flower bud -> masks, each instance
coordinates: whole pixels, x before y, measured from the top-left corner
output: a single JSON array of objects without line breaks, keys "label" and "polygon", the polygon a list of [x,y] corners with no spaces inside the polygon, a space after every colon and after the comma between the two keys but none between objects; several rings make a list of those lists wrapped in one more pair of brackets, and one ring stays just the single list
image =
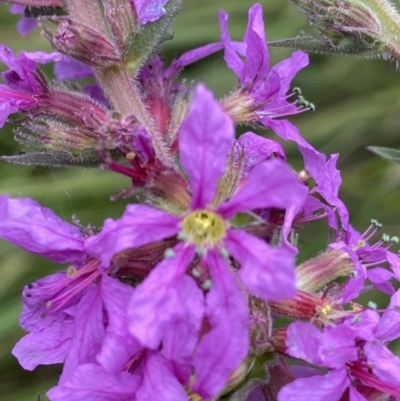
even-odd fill
[{"label": "flower bud", "polygon": [[290,0],[298,6],[303,13],[307,15],[310,24],[318,30],[320,34],[316,36],[300,35],[296,38],[277,41],[270,44],[277,46],[295,47],[310,52],[365,55],[367,57],[379,57],[400,59],[400,45],[399,41],[400,21],[400,16],[389,0],[372,0],[367,2],[356,0]]},{"label": "flower bud", "polygon": [[56,25],[58,29],[56,35],[42,25],[45,37],[49,40],[52,45],[57,51],[91,66],[98,67],[106,67],[121,63],[121,56],[115,45],[99,32],[92,28],[81,23],[72,20],[66,17],[53,17],[45,19]]},{"label": "flower bud", "polygon": [[323,306],[324,302],[321,298],[316,295],[304,291],[298,290],[296,294],[295,298],[287,299],[281,301],[275,302],[268,302],[272,312],[276,314],[303,320],[310,320],[314,318],[317,314],[319,309]]},{"label": "flower bud", "polygon": [[308,261],[301,264],[296,270],[296,274],[297,288],[301,290],[315,293],[323,287],[338,278],[347,276],[355,270],[354,263],[347,252],[339,250],[329,250]]}]

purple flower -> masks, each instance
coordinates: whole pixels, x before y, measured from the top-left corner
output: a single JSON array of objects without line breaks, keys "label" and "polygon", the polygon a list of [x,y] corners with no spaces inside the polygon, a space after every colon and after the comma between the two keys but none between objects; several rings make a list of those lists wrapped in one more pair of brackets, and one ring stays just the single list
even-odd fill
[{"label": "purple flower", "polygon": [[[147,244],[180,233],[184,241],[171,250],[172,255],[161,262],[135,291],[131,299],[129,313],[130,329],[143,346],[150,349],[157,349],[169,327],[184,314],[184,305],[190,301],[190,293],[181,289],[194,284],[194,276],[206,292],[211,282],[211,290],[206,293],[206,311],[212,330],[203,336],[196,351],[195,366],[197,380],[193,388],[210,397],[221,390],[229,374],[246,355],[248,347],[248,312],[244,295],[232,273],[227,259],[220,255],[226,253],[225,248],[242,265],[238,275],[250,292],[265,299],[280,299],[294,295],[294,259],[284,251],[272,248],[261,240],[237,229],[230,228],[229,221],[235,214],[262,207],[275,207],[284,209],[293,202],[305,197],[307,191],[297,180],[292,171],[279,160],[273,160],[257,165],[239,191],[228,200],[219,204],[213,202],[218,183],[226,169],[227,157],[233,143],[234,136],[233,125],[228,116],[222,111],[212,95],[203,85],[199,85],[189,115],[181,127],[179,142],[181,164],[188,175],[192,190],[191,210],[179,217],[142,205],[129,205],[121,220],[106,220],[101,233],[87,240],[86,248],[89,253],[101,259],[104,266],[108,266],[113,255],[122,250]],[[186,274],[197,250],[201,257],[200,262],[193,266],[191,277]],[[216,342],[220,343],[224,350],[217,359],[214,351]],[[196,157],[192,156],[196,148]]]},{"label": "purple flower", "polygon": [[24,368],[32,370],[39,364],[48,364],[65,362],[63,377],[66,377],[77,364],[91,361],[100,348],[104,331],[102,304],[99,289],[94,283],[101,277],[102,269],[99,261],[88,257],[84,251],[84,238],[77,227],[63,221],[49,209],[41,207],[37,202],[27,198],[11,199],[4,194],[0,199],[0,237],[33,253],[41,255],[55,262],[74,264],[66,270],[46,277],[26,286],[23,292],[23,308],[20,318],[21,326],[30,333],[21,339],[14,348],[13,352]]},{"label": "purple flower", "polygon": [[36,18],[26,17],[25,18],[24,13],[25,7],[20,5],[14,4],[15,5],[11,5],[9,11],[13,14],[22,14],[22,18],[18,21],[17,25],[17,29],[19,33],[23,36],[26,36],[34,30],[37,24],[37,22]]},{"label": "purple flower", "polygon": [[[308,65],[308,56],[300,51],[294,52],[290,58],[283,61],[270,68],[268,48],[266,43],[264,25],[262,17],[262,8],[259,3],[250,8],[248,26],[243,39],[245,46],[241,46],[231,41],[227,28],[228,15],[221,11],[219,15],[222,41],[225,47],[225,60],[229,68],[233,70],[240,80],[239,89],[232,95],[222,101],[223,107],[236,123],[262,123],[265,127],[270,128],[283,139],[295,141],[303,156],[306,170],[315,180],[317,184],[316,190],[333,206],[337,207],[344,229],[348,229],[348,217],[347,210],[338,197],[338,190],[341,182],[340,175],[335,166],[338,155],[333,155],[327,163],[325,155],[315,150],[300,134],[297,128],[287,120],[281,118],[310,109],[301,102],[289,102],[290,97],[295,93],[287,95],[291,81],[299,70]],[[300,207],[293,206],[291,212],[294,215],[300,211]],[[285,225],[284,232],[288,231]],[[290,218],[288,224],[292,223]]]},{"label": "purple flower", "polygon": [[[350,227],[343,241],[339,241],[329,245],[332,250],[341,250],[347,253],[354,265],[354,273],[345,287],[342,296],[343,302],[347,302],[357,297],[364,286],[365,280],[369,279],[376,288],[388,294],[393,294],[395,290],[390,282],[393,277],[400,281],[400,257],[389,250],[393,244],[398,242],[398,238],[389,236],[384,233],[380,240],[369,246],[368,241],[377,233],[381,226],[376,220],[372,220],[371,224],[363,234],[360,234]],[[388,263],[392,271],[387,270],[382,268],[381,265]]]},{"label": "purple flower", "polygon": [[249,9],[249,20],[247,29],[243,39],[245,46],[239,46],[231,41],[227,28],[228,15],[222,10],[219,14],[221,37],[225,47],[225,60],[229,68],[233,70],[239,79],[240,85],[234,96],[230,97],[224,102],[224,106],[237,122],[260,122],[265,126],[274,130],[278,135],[287,140],[293,140],[299,145],[313,149],[300,135],[295,127],[286,120],[277,120],[277,118],[295,114],[310,109],[296,102],[287,101],[294,93],[287,95],[290,83],[298,71],[308,65],[308,56],[300,51],[294,52],[291,57],[270,68],[268,51],[262,15],[262,8],[260,4],[256,4]]},{"label": "purple flower", "polygon": [[355,316],[350,312],[343,313],[344,321],[332,327],[325,327],[322,332],[312,324],[296,322],[289,325],[286,338],[287,352],[290,356],[304,360],[315,365],[330,369],[326,375],[320,375],[297,379],[292,383],[287,385],[280,391],[278,399],[283,401],[312,399],[324,401],[329,400],[336,401],[345,390],[349,388],[351,400],[367,400],[356,389],[352,383],[359,378],[363,383],[384,393],[399,397],[400,379],[400,358],[395,357],[381,342],[393,339],[394,330],[398,330],[399,322],[399,317],[395,315],[395,323],[388,321],[395,313],[400,314],[395,310],[399,305],[399,291],[393,298],[388,310],[384,314],[379,323],[379,315],[371,310],[367,310]]},{"label": "purple flower", "polygon": [[3,126],[9,115],[20,110],[24,111],[34,108],[37,104],[36,96],[44,92],[45,88],[45,84],[39,77],[37,73],[37,62],[44,64],[52,61],[56,61],[60,59],[61,55],[57,53],[33,52],[35,53],[22,52],[17,56],[6,46],[0,44],[0,61],[7,65],[10,69],[1,74],[6,85],[0,85],[0,128]]}]

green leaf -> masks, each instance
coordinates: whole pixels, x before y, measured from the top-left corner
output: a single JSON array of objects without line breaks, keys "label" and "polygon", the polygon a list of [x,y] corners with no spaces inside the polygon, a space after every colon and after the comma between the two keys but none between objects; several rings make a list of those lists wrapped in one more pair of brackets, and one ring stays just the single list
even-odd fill
[{"label": "green leaf", "polygon": [[398,164],[400,164],[400,150],[399,150],[391,148],[380,147],[370,146],[366,149],[385,160],[394,162]]}]

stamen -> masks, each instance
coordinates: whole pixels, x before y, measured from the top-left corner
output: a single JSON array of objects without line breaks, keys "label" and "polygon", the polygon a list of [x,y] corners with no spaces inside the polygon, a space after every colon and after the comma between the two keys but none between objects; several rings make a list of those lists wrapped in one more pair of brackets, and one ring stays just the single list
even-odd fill
[{"label": "stamen", "polygon": [[227,227],[223,219],[217,214],[211,211],[205,210],[198,210],[190,213],[186,216],[182,222],[182,232],[186,237],[188,242],[190,242],[196,246],[201,255],[210,247],[214,246],[221,242],[225,235]]}]

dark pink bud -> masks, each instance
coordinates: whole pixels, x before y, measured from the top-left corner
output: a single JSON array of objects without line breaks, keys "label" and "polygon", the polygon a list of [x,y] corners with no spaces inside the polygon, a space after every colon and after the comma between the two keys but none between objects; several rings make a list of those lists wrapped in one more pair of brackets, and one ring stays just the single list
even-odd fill
[{"label": "dark pink bud", "polygon": [[99,32],[81,23],[73,21],[66,17],[54,17],[45,19],[50,21],[56,25],[58,29],[55,34],[43,26],[44,35],[56,50],[73,58],[91,66],[98,67],[106,67],[121,63],[121,56],[115,45]]}]

